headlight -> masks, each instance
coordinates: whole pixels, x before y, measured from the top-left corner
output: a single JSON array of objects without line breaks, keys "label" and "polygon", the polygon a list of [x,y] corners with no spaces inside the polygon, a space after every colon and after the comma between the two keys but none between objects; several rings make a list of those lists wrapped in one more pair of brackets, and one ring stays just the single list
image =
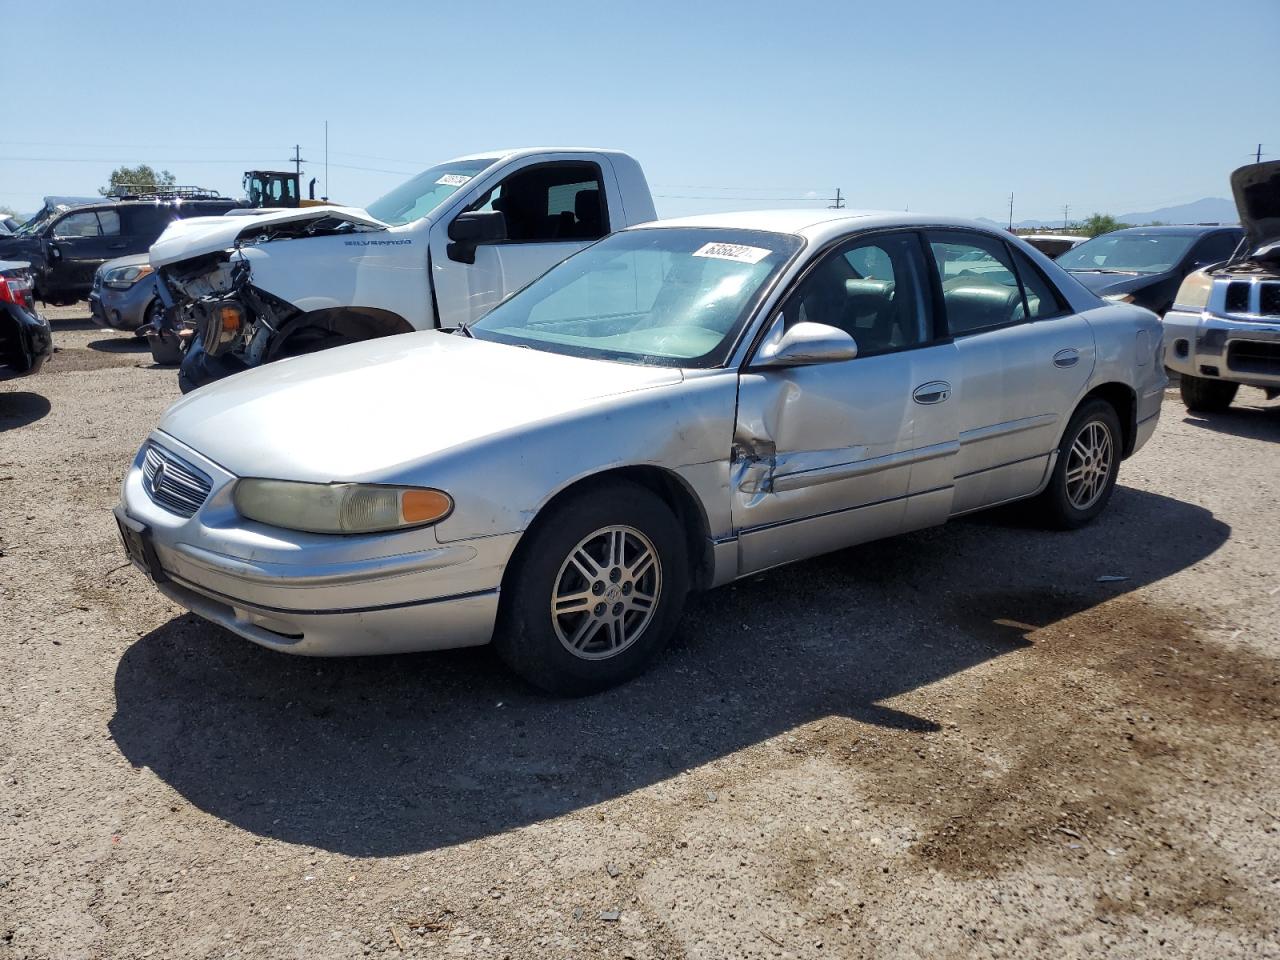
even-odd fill
[{"label": "headlight", "polygon": [[153,273],[153,267],[149,264],[144,264],[112,268],[104,273],[103,280],[104,284],[115,289],[127,289],[139,280]]},{"label": "headlight", "polygon": [[243,516],[264,523],[289,529],[326,534],[350,534],[386,531],[428,525],[446,518],[453,508],[453,500],[445,493],[436,489],[369,484],[341,483],[325,484],[251,478],[237,481],[233,494],[234,505]]},{"label": "headlight", "polygon": [[1202,310],[1206,308],[1213,286],[1213,278],[1203,271],[1195,271],[1187,276],[1182,282],[1174,300],[1175,307],[1179,307],[1193,312]]},{"label": "headlight", "polygon": [[1103,299],[1113,302],[1129,303],[1133,303],[1135,298],[1133,294],[1113,294],[1109,295],[1105,295]]}]

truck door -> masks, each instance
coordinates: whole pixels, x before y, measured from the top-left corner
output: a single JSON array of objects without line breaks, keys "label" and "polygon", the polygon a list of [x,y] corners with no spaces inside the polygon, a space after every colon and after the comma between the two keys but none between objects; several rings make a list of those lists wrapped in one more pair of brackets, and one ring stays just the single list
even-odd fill
[{"label": "truck door", "polygon": [[617,189],[609,175],[593,160],[559,160],[520,166],[457,213],[476,211],[500,211],[505,218],[507,239],[477,246],[473,263],[458,262],[449,257],[448,226],[452,216],[432,229],[431,249],[434,285],[441,326],[453,326],[479,317],[509,295],[582,248],[610,232],[610,211],[620,208],[614,199]]},{"label": "truck door", "polygon": [[51,225],[48,237],[48,282],[41,285],[53,296],[78,296],[87,293],[91,286],[94,273],[103,262],[125,254],[127,245],[121,235],[121,220],[118,212],[113,210],[81,210],[68,213]]}]

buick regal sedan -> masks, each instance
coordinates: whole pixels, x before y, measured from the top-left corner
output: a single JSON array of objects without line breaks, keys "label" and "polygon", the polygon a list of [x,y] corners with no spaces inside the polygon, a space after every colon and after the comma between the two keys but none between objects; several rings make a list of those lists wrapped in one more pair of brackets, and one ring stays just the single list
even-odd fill
[{"label": "buick regal sedan", "polygon": [[1108,503],[1120,463],[1153,435],[1164,383],[1159,320],[1145,309],[1101,300],[1024,242],[973,223],[915,216],[809,211],[721,215],[655,223],[613,234],[559,265],[465,328],[390,337],[272,364],[208,386],[171,407],[129,468],[116,514],[127,553],[166,596],[263,647],[300,654],[352,656],[494,643],[506,663],[544,689],[569,695],[601,689],[636,675],[661,649],[677,625],[685,595],[783,564],[1030,497],[1049,525],[1071,528],[1092,521]]}]

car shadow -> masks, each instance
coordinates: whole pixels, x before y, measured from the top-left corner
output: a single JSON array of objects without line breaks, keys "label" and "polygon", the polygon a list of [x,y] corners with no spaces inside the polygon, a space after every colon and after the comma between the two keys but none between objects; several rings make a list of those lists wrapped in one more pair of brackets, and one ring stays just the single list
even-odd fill
[{"label": "car shadow", "polygon": [[82,318],[68,319],[57,317],[50,318],[47,313],[45,316],[54,332],[65,331],[99,330],[104,329],[89,318]]},{"label": "car shadow", "polygon": [[128,353],[149,352],[149,346],[146,339],[133,336],[102,339],[93,341],[87,344],[88,349],[110,353]]},{"label": "car shadow", "polygon": [[[971,521],[871,544],[757,576],[691,599],[676,641],[645,676],[616,690],[578,700],[556,700],[532,691],[502,669],[487,649],[377,658],[310,660],[265,651],[191,615],[179,616],[131,644],[118,663],[111,734],[131,765],[147,768],[195,806],[255,834],[357,856],[389,856],[438,848],[532,824],[629,793],[831,715],[849,717],[874,729],[937,731],[938,718],[905,714],[885,701],[1030,645],[1028,633],[1194,564],[1226,541],[1231,529],[1200,507],[1146,492],[1118,487],[1105,519],[1083,531],[1055,534]],[[1119,573],[1124,582],[1097,583],[1098,575]]]},{"label": "car shadow", "polygon": [[1233,406],[1226,411],[1210,414],[1188,414],[1182,421],[1188,425],[1242,438],[1269,441],[1280,440],[1280,406],[1256,407]]},{"label": "car shadow", "polygon": [[10,392],[0,391],[0,432],[16,429],[37,421],[49,414],[51,410],[51,402],[42,395],[26,391],[18,391]]}]

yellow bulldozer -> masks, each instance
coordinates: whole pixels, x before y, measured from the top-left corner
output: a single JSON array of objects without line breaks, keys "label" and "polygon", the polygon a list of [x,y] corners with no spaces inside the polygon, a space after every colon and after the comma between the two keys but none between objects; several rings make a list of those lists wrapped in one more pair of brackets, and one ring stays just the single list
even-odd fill
[{"label": "yellow bulldozer", "polygon": [[250,207],[291,208],[326,205],[328,201],[315,198],[316,177],[311,179],[307,198],[301,197],[300,176],[297,172],[252,170],[244,173],[243,184],[246,197]]}]

